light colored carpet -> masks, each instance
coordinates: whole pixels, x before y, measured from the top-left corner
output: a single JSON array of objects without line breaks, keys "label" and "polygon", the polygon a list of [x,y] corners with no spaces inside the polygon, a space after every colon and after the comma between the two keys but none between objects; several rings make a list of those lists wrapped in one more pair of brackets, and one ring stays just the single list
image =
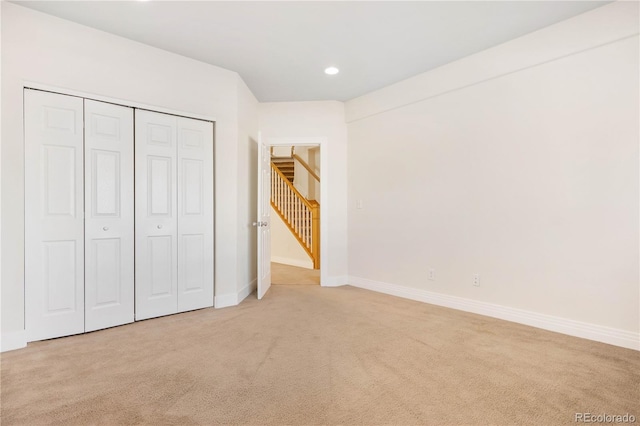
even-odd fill
[{"label": "light colored carpet", "polygon": [[273,262],[271,263],[272,281],[272,285],[320,285],[320,271],[318,270],[308,269]]},{"label": "light colored carpet", "polygon": [[317,286],[274,286],[261,302],[252,295],[236,308],[208,309],[156,319],[72,337],[34,343],[24,349],[2,354],[2,425],[188,424],[320,424],[539,425],[574,424],[574,412],[640,415],[640,353],[506,322],[348,287],[324,288]]}]

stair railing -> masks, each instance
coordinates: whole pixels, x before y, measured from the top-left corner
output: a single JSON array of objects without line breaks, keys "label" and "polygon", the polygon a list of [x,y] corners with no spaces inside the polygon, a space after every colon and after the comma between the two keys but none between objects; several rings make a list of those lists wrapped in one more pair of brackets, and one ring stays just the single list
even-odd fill
[{"label": "stair railing", "polygon": [[313,261],[313,268],[318,270],[320,263],[319,216],[319,204],[313,200],[306,200],[293,185],[272,162],[271,205],[278,214]]},{"label": "stair railing", "polygon": [[304,160],[298,155],[294,153],[293,152],[292,157],[292,158],[298,161],[308,172],[316,181],[320,182],[320,178]]}]

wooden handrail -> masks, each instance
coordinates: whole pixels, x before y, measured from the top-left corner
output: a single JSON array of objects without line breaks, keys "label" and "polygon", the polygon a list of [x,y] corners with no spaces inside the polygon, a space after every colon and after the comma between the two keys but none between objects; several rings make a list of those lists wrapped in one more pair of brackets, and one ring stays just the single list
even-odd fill
[{"label": "wooden handrail", "polygon": [[311,168],[301,157],[296,154],[293,154],[293,158],[299,161],[302,166],[308,171],[311,176],[315,178],[318,182],[320,182],[320,178]]}]

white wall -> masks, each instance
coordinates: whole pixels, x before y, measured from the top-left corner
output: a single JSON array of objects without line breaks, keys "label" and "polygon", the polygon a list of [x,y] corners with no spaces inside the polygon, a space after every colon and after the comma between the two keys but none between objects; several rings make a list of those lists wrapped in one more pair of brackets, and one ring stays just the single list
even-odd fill
[{"label": "white wall", "polygon": [[272,150],[272,156],[277,157],[290,157],[291,155],[291,146],[274,146]]},{"label": "white wall", "polygon": [[[321,178],[321,164],[320,151],[319,147],[311,147],[307,149],[307,162],[309,166],[315,173],[315,174]],[[307,174],[307,178],[309,182],[309,193],[310,199],[315,200],[319,199],[320,193],[321,183],[309,174]]]},{"label": "white wall", "polygon": [[[320,184],[297,159],[294,163],[294,186],[303,196],[309,200],[317,200],[320,196]],[[320,147],[304,146],[295,148],[295,154],[299,156],[319,177],[320,175]]]},{"label": "white wall", "polygon": [[[617,2],[346,103],[349,136],[348,169],[349,194],[348,245],[350,284],[504,318],[624,346],[640,349],[639,333],[639,124],[638,4]],[[480,274],[480,287],[472,286],[473,274]],[[435,281],[427,280],[429,269],[435,269]],[[356,209],[356,200],[362,200],[363,209]]]},{"label": "white wall", "polygon": [[313,262],[284,222],[274,209],[271,206],[271,261],[278,263],[311,269],[313,269]]},{"label": "white wall", "polygon": [[322,155],[326,155],[329,171],[328,176],[321,176],[321,185],[327,189],[328,199],[321,203],[321,212],[327,212],[327,237],[320,242],[327,250],[321,249],[322,253],[329,253],[321,261],[322,285],[345,285],[347,270],[346,227],[347,218],[346,203],[346,154],[347,150],[346,127],[344,120],[344,104],[336,101],[323,101],[321,102],[281,102],[260,104],[259,110],[261,136],[264,141],[274,138],[298,138],[321,137],[327,139],[326,150]]},{"label": "white wall", "polygon": [[[307,170],[304,168],[298,160],[294,160],[294,176],[293,185],[305,198],[310,199],[309,196],[310,192],[309,189],[309,178]],[[307,159],[308,151],[308,147],[299,147],[295,149],[295,154],[299,156],[304,161],[308,163]]]},{"label": "white wall", "polygon": [[[216,121],[215,163],[216,219],[215,235],[216,259],[216,298],[227,304],[237,299],[238,291],[250,281],[252,273],[245,262],[247,239],[239,240],[239,229],[247,219],[238,213],[248,202],[247,189],[239,190],[239,174],[249,175],[248,156],[248,142],[239,147],[238,142],[256,135],[255,103],[236,73],[206,64],[2,1],[2,145],[2,335],[4,341],[13,340],[24,328],[24,295],[23,256],[24,244],[23,177],[22,88],[26,81],[118,99],[161,109],[180,111],[188,115],[214,117]],[[243,124],[239,129],[239,114]]]}]

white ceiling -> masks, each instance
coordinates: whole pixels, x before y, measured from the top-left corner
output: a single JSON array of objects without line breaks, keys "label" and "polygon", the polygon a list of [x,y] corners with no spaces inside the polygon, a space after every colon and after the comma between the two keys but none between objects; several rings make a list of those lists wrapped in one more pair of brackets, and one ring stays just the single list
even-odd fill
[{"label": "white ceiling", "polygon": [[[20,1],[21,5],[208,63],[238,72],[261,102],[274,101],[347,100],[563,20],[607,3],[591,1],[353,1],[319,2],[225,1]],[[338,66],[340,73],[334,76],[325,75],[323,69],[330,65]]]}]

